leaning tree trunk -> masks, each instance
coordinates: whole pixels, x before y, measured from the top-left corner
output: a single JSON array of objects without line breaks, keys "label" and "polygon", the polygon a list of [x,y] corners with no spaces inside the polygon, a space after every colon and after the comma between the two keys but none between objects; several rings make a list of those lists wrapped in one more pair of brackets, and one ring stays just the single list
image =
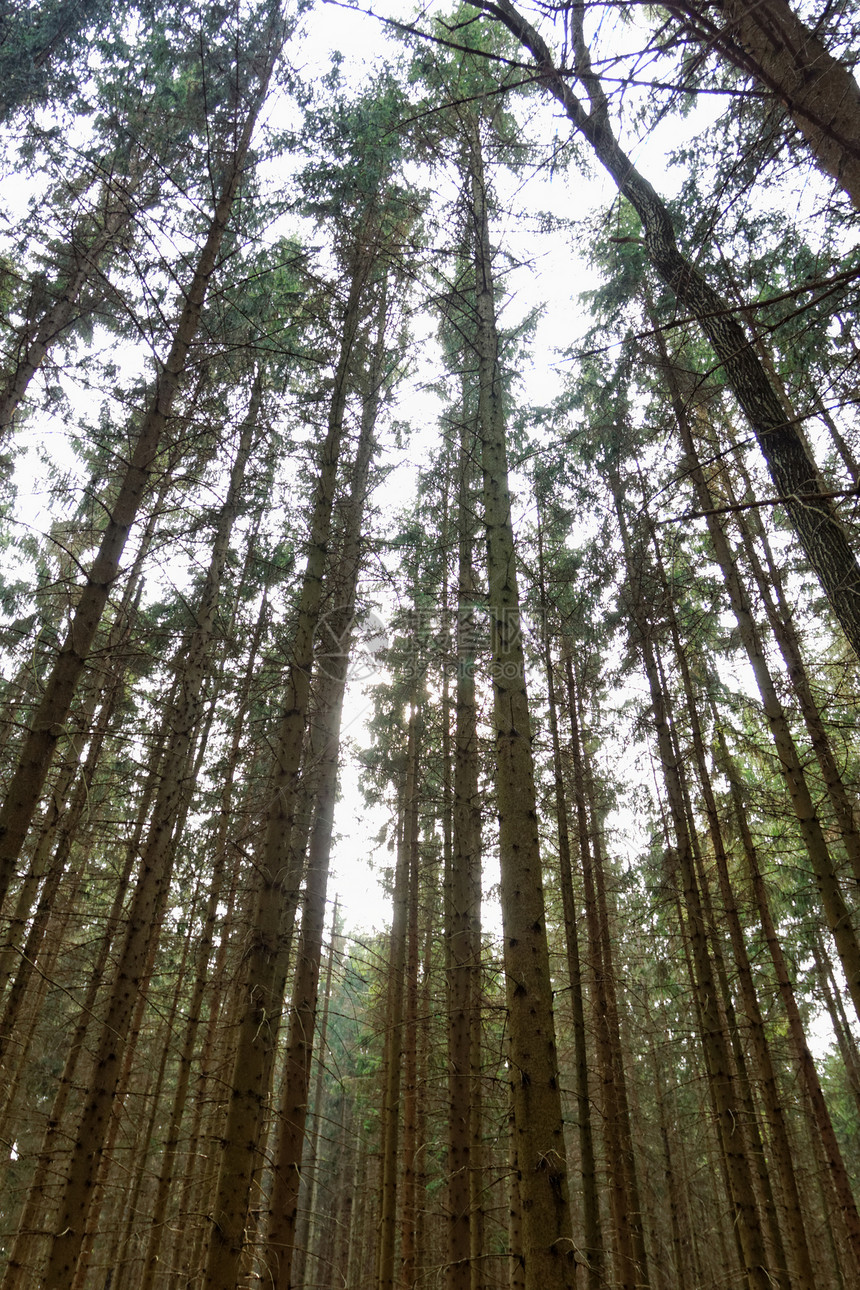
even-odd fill
[{"label": "leaning tree trunk", "polygon": [[201,319],[203,308],[246,165],[251,139],[278,55],[286,38],[283,20],[274,10],[263,45],[265,51],[258,84],[228,164],[222,187],[182,310],[169,355],[157,378],[153,398],[144,416],[142,426],[103,533],[98,554],[89,571],[62,646],[46,684],[0,814],[0,903],[5,898],[83,671],[112,588],[120,572],[120,562],[130,530],[147,490],[156,457]]},{"label": "leaning tree trunk", "polygon": [[715,711],[716,747],[718,761],[729,783],[732,805],[752,883],[762,930],[768,946],[786,1014],[797,1069],[807,1092],[831,1183],[836,1196],[856,1275],[860,1277],[860,1216],[813,1058],[807,1043],[804,1027],[789,970],[773,920],[766,888],[744,801],[742,779],[731,755]]},{"label": "leaning tree trunk", "polygon": [[688,917],[694,988],[698,996],[702,1019],[701,1043],[718,1113],[718,1124],[728,1171],[731,1201],[743,1253],[746,1279],[751,1290],[768,1290],[772,1283],[756,1203],[749,1162],[738,1113],[738,1103],[730,1054],[718,1005],[718,994],[711,963],[704,912],[696,873],[681,778],[652,639],[644,596],[634,584],[636,563],[622,502],[620,480],[615,470],[609,472],[628,573],[627,609],[634,638],[641,653],[649,686],[659,753],[676,842],[677,858]]},{"label": "leaning tree trunk", "polygon": [[689,421],[671,363],[666,355],[665,369],[675,416],[685,456],[685,467],[695,489],[700,508],[705,512],[713,551],[720,569],[742,642],[757,684],[779,762],[779,767],[811,865],[828,925],[834,938],[855,1008],[860,1016],[860,944],[821,823],[817,814],[802,762],[767,663],[763,642],[721,520],[715,512],[714,502],[698,456]]},{"label": "leaning tree trunk", "polygon": [[792,1247],[794,1263],[791,1281],[796,1290],[814,1290],[815,1278],[804,1225],[804,1207],[800,1195],[788,1130],[745,940],[730,875],[719,812],[707,763],[704,734],[700,722],[688,660],[681,639],[671,591],[655,536],[652,531],[657,569],[659,574],[676,658],[680,672],[693,741],[694,761],[702,794],[712,851],[744,1008],[749,1026],[752,1047],[758,1069],[760,1092],[770,1131],[773,1162],[778,1174],[784,1199],[786,1234]]},{"label": "leaning tree trunk", "polygon": [[757,0],[752,5],[744,0],[718,0],[718,6],[724,25],[702,12],[704,6],[685,0],[676,0],[665,6],[695,24],[696,34],[707,40],[744,72],[750,72],[779,98],[808,144],[820,168],[835,179],[856,206],[860,208],[860,88],[846,66],[830,54],[813,30],[806,26],[784,0]]},{"label": "leaning tree trunk", "polygon": [[588,112],[556,65],[544,40],[507,0],[468,0],[503,23],[532,54],[539,69],[539,79],[562,106],[572,123],[588,142],[642,221],[645,251],[658,275],[699,323],[711,343],[729,384],[753,429],[781,501],[835,615],[856,655],[860,658],[860,566],[835,507],[824,495],[815,465],[809,458],[800,435],[787,417],[779,397],[733,311],[696,266],[679,251],[670,214],[651,184],[640,175],[619,145],[612,130],[605,93],[592,69],[581,26],[581,14],[572,18],[577,71],[589,95],[592,110]]},{"label": "leaning tree trunk", "polygon": [[105,184],[104,210],[99,214],[101,223],[94,233],[86,227],[90,220],[81,220],[71,236],[69,246],[71,268],[58,296],[40,318],[17,334],[15,365],[0,392],[0,442],[12,425],[15,412],[26,393],[29,383],[44,361],[52,346],[65,329],[81,317],[78,301],[86,284],[101,271],[102,263],[132,217],[135,193],[140,183],[139,169],[132,160],[130,182],[119,185],[116,180]]}]

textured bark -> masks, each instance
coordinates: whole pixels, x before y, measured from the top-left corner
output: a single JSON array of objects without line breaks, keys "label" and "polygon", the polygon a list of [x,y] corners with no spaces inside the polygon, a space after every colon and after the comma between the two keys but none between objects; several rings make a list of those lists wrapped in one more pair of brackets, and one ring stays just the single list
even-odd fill
[{"label": "textured bark", "polygon": [[38,1220],[49,1207],[44,1193],[46,1183],[54,1170],[58,1154],[65,1148],[65,1113],[70,1098],[77,1086],[77,1071],[92,1022],[98,997],[102,989],[109,952],[114,948],[130,881],[146,821],[157,787],[159,766],[166,737],[168,715],[175,697],[175,689],[168,697],[165,713],[150,754],[150,771],[138,805],[135,826],[128,844],[108,920],[96,955],[87,989],[58,1084],[43,1138],[35,1171],[17,1230],[0,1290],[16,1290],[31,1283],[36,1256],[33,1249],[38,1239],[50,1235],[45,1223],[40,1230]]},{"label": "textured bark", "polygon": [[672,367],[667,358],[665,370],[685,457],[685,466],[701,508],[706,514],[709,534],[743,644],[758,686],[766,719],[772,735],[780,769],[804,845],[808,854],[828,925],[834,937],[855,1007],[860,1015],[860,944],[812,798],[801,759],[768,666],[763,643],[720,518],[714,511],[714,502],[698,456],[691,428]]},{"label": "textured bark", "polygon": [[[773,558],[767,536],[753,510],[748,518],[741,512],[734,517],[745,553],[801,712],[855,879],[860,884],[860,833],[856,818],[856,801],[842,777],[821,712],[815,698],[786,594],[781,572]],[[732,505],[737,502],[728,473],[724,470],[719,473],[724,481],[727,497]],[[756,531],[764,552],[767,568],[762,567],[750,530]],[[743,471],[747,496],[752,495],[749,481]]]},{"label": "textured bark", "polygon": [[474,1077],[473,1036],[475,1025],[475,982],[479,968],[472,933],[474,915],[475,873],[481,873],[481,822],[478,783],[478,746],[473,643],[475,639],[473,545],[474,501],[471,476],[474,451],[474,429],[466,409],[467,392],[464,386],[458,465],[459,484],[457,510],[458,554],[457,593],[456,714],[454,759],[453,841],[446,938],[448,992],[448,1210],[449,1214],[447,1290],[470,1290],[472,1278],[472,1134],[471,1125]]},{"label": "textured bark", "polygon": [[229,851],[227,836],[242,739],[244,735],[251,686],[267,612],[264,600],[252,634],[244,677],[237,697],[237,705],[220,805],[218,830],[212,850],[212,872],[202,926],[198,939],[193,986],[186,1010],[187,1020],[178,1059],[178,1071],[169,1124],[166,1131],[156,1193],[148,1218],[149,1229],[138,1286],[138,1290],[150,1290],[159,1271],[159,1260],[180,1142],[180,1130],[190,1087],[193,1057],[200,1026],[203,1000],[209,981],[209,965],[217,921],[219,904],[224,900],[224,888]]},{"label": "textured bark", "polygon": [[362,534],[382,377],[387,299],[383,291],[376,344],[363,402],[361,431],[352,473],[352,485],[344,527],[343,546],[333,582],[339,608],[327,624],[339,651],[328,658],[318,683],[317,709],[310,726],[309,757],[320,768],[308,854],[308,872],[303,917],[290,1012],[270,1212],[265,1254],[265,1277],[275,1290],[288,1290],[292,1286],[303,1150],[305,1143],[327,888],[337,790],[341,722],[362,553]]},{"label": "textured bark", "polygon": [[476,129],[470,141],[467,178],[474,239],[477,329],[474,343],[479,372],[479,429],[487,550],[495,743],[495,779],[500,835],[501,898],[505,949],[504,956],[517,1165],[522,1201],[522,1234],[526,1290],[566,1290],[575,1284],[575,1265],[549,963],[534,775],[512,523],[487,206],[481,151]]},{"label": "textured bark", "polygon": [[383,1069],[383,1093],[380,1134],[381,1170],[376,1279],[378,1290],[393,1290],[396,1284],[395,1265],[397,1226],[397,1204],[401,1099],[401,1065],[409,883],[409,841],[413,828],[412,821],[417,812],[416,795],[418,768],[417,712],[413,709],[409,716],[406,764],[401,797],[393,897],[393,913],[389,940],[388,991]]},{"label": "textured bark", "polygon": [[614,939],[606,888],[607,868],[594,772],[585,732],[581,685],[577,684],[573,660],[568,653],[566,660],[569,670],[571,746],[577,795],[581,794],[587,836],[583,838],[583,872],[587,870],[586,893],[593,910],[595,944],[599,945],[600,987],[596,993],[600,1002],[598,1034],[602,1031],[605,1057],[604,1079],[611,1088],[607,1100],[615,1118],[613,1141],[618,1154],[614,1169],[616,1177],[616,1206],[623,1200],[624,1212],[619,1215],[623,1257],[630,1261],[626,1275],[631,1276],[639,1288],[649,1285],[649,1273],[624,1061],[624,1049],[616,987],[613,947]]},{"label": "textured bark", "polygon": [[741,779],[715,716],[718,754],[721,766],[729,781],[732,804],[752,882],[762,929],[770,952],[789,1026],[789,1032],[799,1073],[805,1086],[815,1121],[830,1179],[836,1195],[841,1217],[848,1239],[855,1275],[860,1276],[860,1218],[814,1062],[807,1043],[802,1020],[787,965],[771,914],[769,902],[757,852],[747,818]]},{"label": "textured bark", "polygon": [[860,88],[848,69],[830,54],[818,36],[806,26],[784,0],[757,0],[753,5],[739,0],[717,0],[723,25],[703,11],[703,6],[682,1],[666,5],[684,20],[692,20],[697,34],[708,40],[743,71],[751,73],[778,96],[808,144],[820,168],[834,179],[860,208]]},{"label": "textured bark", "polygon": [[400,1059],[403,1065],[401,1097],[403,1116],[401,1149],[399,1153],[402,1166],[398,1225],[400,1233],[400,1266],[395,1278],[400,1290],[414,1290],[418,1239],[417,1198],[417,1175],[419,1154],[418,1129],[418,978],[420,959],[419,933],[420,825],[418,768],[422,749],[423,727],[420,707],[416,719],[415,748],[416,770],[416,795],[410,817],[407,839],[409,871],[407,909],[407,940],[404,970],[404,1011]]},{"label": "textured bark", "polygon": [[[681,640],[670,586],[652,528],[656,568],[659,575],[676,658],[681,678],[693,745],[693,758],[702,795],[710,840],[722,901],[722,912],[727,924],[744,1008],[759,1076],[759,1087],[770,1131],[771,1149],[785,1203],[783,1226],[793,1254],[791,1284],[798,1290],[814,1290],[815,1278],[804,1225],[804,1207],[800,1196],[788,1131],[743,931],[732,885],[717,803],[712,786],[694,688],[686,653]],[[777,1259],[782,1255],[782,1231],[777,1225],[774,1242]],[[778,1263],[779,1274],[787,1284],[787,1269]]]},{"label": "textured bark", "polygon": [[468,0],[473,5],[501,21],[534,56],[541,82],[562,106],[576,129],[583,135],[642,221],[645,252],[658,275],[703,328],[723,369],[728,384],[750,422],[776,488],[810,564],[855,654],[860,658],[860,567],[836,508],[825,498],[815,464],[810,460],[796,428],[787,417],[778,396],[734,312],[694,264],[679,251],[669,211],[650,183],[639,174],[616,140],[609,119],[607,102],[598,78],[592,73],[588,51],[581,33],[575,44],[577,73],[591,99],[590,113],[572,90],[567,78],[555,67],[548,45],[507,0]]},{"label": "textured bark", "polygon": [[[320,1024],[312,1107],[313,1129],[307,1135],[305,1157],[303,1161],[303,1180],[307,1201],[304,1211],[300,1209],[293,1268],[293,1277],[297,1285],[304,1286],[308,1280],[320,1281],[324,1273],[317,1259],[312,1263],[312,1249],[320,1230],[318,1218],[321,1195],[319,1172],[317,1168],[320,1142],[323,1136],[326,1095],[324,1086],[334,963],[342,952],[341,943],[339,897],[335,895],[331,921],[331,933],[323,992],[323,1010]],[[348,1255],[349,1213],[347,1209],[346,1221],[339,1234],[340,1258],[334,1260],[334,1268],[345,1268]],[[353,1144],[345,1130],[341,1138],[346,1154],[344,1162],[345,1175],[351,1186],[353,1167]],[[351,1207],[351,1196],[347,1190],[344,1196],[344,1203]]]}]

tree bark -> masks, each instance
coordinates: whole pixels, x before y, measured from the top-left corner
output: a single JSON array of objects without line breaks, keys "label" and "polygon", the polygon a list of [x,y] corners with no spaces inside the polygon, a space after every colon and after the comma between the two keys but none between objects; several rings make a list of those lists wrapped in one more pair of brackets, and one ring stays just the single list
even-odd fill
[{"label": "tree bark", "polygon": [[500,834],[501,898],[505,947],[505,967],[517,1166],[522,1198],[523,1250],[526,1290],[570,1290],[575,1281],[575,1249],[572,1231],[547,938],[533,762],[512,523],[487,204],[480,144],[476,127],[469,142],[467,177],[474,242],[477,329],[474,343],[479,370],[479,428],[487,549],[495,744],[495,781]]}]

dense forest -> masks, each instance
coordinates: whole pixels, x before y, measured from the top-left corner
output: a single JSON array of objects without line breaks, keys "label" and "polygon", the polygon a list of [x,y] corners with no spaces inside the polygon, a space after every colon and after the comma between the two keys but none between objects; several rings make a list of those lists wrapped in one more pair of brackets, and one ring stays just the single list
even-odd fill
[{"label": "dense forest", "polygon": [[860,1284],[860,745],[860,342],[857,307],[860,272],[860,6],[850,0],[464,1],[459,8],[389,4],[375,13],[304,0],[0,0],[0,1066],[0,1290],[682,1290],[847,1290]]}]

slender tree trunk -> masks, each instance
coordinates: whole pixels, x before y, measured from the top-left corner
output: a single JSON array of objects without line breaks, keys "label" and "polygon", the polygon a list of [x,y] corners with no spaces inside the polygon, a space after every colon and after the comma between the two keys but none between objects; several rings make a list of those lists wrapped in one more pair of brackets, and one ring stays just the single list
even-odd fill
[{"label": "slender tree trunk", "polygon": [[102,536],[100,548],[74,610],[68,633],[46,683],[0,814],[0,900],[5,899],[80,679],[90,653],[111,588],[118,577],[127,537],[145,496],[163,432],[172,415],[174,401],[187,365],[190,348],[198,331],[208,287],[217,262],[244,171],[253,131],[266,94],[273,69],[286,37],[283,21],[274,6],[264,41],[258,85],[237,139],[198,263],[187,293],[170,352],[157,378],[154,395],[146,413],[125,474],[109,510],[110,518]]},{"label": "slender tree trunk", "polygon": [[[771,1147],[786,1205],[784,1224],[792,1249],[794,1265],[791,1281],[796,1290],[814,1290],[815,1279],[803,1221],[804,1207],[800,1197],[788,1132],[744,935],[731,881],[718,810],[707,762],[704,739],[686,652],[682,645],[670,587],[653,528],[651,536],[676,658],[682,682],[693,743],[694,762],[703,798],[709,834],[722,900],[722,911],[726,921],[760,1081],[760,1088],[771,1136]],[[777,1227],[776,1251],[782,1250],[781,1234]]]},{"label": "slender tree trunk", "polygon": [[126,168],[131,178],[125,183],[114,182],[105,185],[103,208],[99,213],[100,226],[93,232],[86,227],[92,222],[88,216],[72,233],[69,246],[71,264],[69,273],[60,293],[40,319],[26,328],[17,338],[15,366],[0,392],[0,442],[12,426],[15,412],[26,393],[30,380],[39,369],[52,345],[67,327],[80,316],[78,302],[84,286],[100,272],[102,262],[133,216],[135,194],[140,182],[139,167],[133,158]]},{"label": "slender tree trunk", "polygon": [[[818,705],[814,697],[799,638],[795,629],[781,573],[772,555],[766,534],[751,512],[749,523],[741,511],[735,517],[745,553],[798,702],[855,878],[860,884],[860,831],[857,826],[856,806],[843,779]],[[729,503],[735,505],[737,501],[728,472],[721,470]],[[767,564],[767,570],[763,567],[749,529],[757,530]],[[749,479],[743,470],[747,496],[752,495]]]},{"label": "slender tree trunk", "polygon": [[447,1290],[470,1290],[472,1279],[472,1178],[473,1036],[475,1025],[475,977],[478,970],[472,927],[474,917],[475,873],[481,870],[481,820],[478,787],[477,714],[474,677],[476,624],[474,609],[475,587],[473,552],[474,505],[471,464],[474,456],[474,427],[466,408],[467,390],[463,385],[458,471],[459,482],[457,510],[458,552],[457,595],[456,705],[454,761],[453,854],[451,859],[446,943],[448,987],[448,1212],[449,1216]]},{"label": "slender tree trunk", "polygon": [[746,1279],[751,1290],[766,1290],[771,1284],[748,1159],[740,1127],[739,1108],[732,1073],[732,1064],[717,1002],[718,998],[707,941],[707,930],[695,868],[680,775],[645,606],[644,595],[636,585],[636,564],[623,509],[618,474],[612,471],[611,480],[628,572],[627,608],[648,679],[659,751],[676,842],[677,859],[689,921],[688,932],[694,969],[693,980],[702,1016],[702,1045],[718,1111],[718,1123],[727,1164],[731,1199],[744,1257]]},{"label": "slender tree trunk", "polygon": [[416,1209],[418,1153],[418,976],[420,961],[419,929],[420,827],[417,768],[420,762],[423,727],[420,707],[417,712],[415,741],[416,777],[416,796],[411,812],[407,840],[409,869],[407,911],[407,941],[404,974],[404,1009],[401,1058],[403,1064],[402,1085],[403,1128],[400,1154],[402,1165],[400,1196],[400,1269],[396,1280],[400,1290],[413,1290],[415,1280],[418,1226]]},{"label": "slender tree trunk", "polygon": [[[570,647],[565,643],[565,662],[573,771],[573,789],[577,821],[577,837],[583,880],[597,1052],[601,1082],[601,1105],[610,1189],[609,1202],[615,1239],[616,1277],[622,1290],[636,1285],[636,1265],[632,1227],[635,1207],[629,1193],[628,1154],[624,1144],[616,1055],[617,1037],[613,1030],[613,1020],[618,1016],[610,998],[613,969],[610,944],[604,938],[596,888],[594,851],[598,838],[598,818],[586,778],[584,761],[585,743],[578,708],[578,688]],[[589,804],[593,809],[594,829],[589,828]]]},{"label": "slender tree trunk", "polygon": [[246,953],[241,990],[240,1025],[231,1085],[232,1091],[220,1155],[218,1181],[213,1200],[213,1222],[203,1290],[235,1290],[242,1255],[251,1184],[258,1153],[283,1004],[300,873],[290,837],[297,814],[299,777],[308,707],[314,644],[319,617],[353,350],[362,316],[361,301],[373,260],[373,250],[358,237],[328,419],[312,513],[308,555],[299,599],[298,618],[270,773],[264,835],[257,868],[257,882],[252,921],[252,941]]},{"label": "slender tree trunk", "polygon": [[788,968],[772,918],[765,886],[743,799],[742,783],[715,715],[718,755],[729,782],[732,802],[754,890],[763,933],[767,942],[789,1026],[789,1032],[799,1072],[807,1092],[848,1240],[857,1275],[860,1275],[860,1218],[814,1062],[808,1047],[804,1029]]},{"label": "slender tree trunk", "polygon": [[298,1216],[299,1188],[305,1139],[327,888],[337,787],[341,721],[362,552],[362,533],[371,463],[376,445],[374,437],[382,382],[387,293],[381,293],[376,344],[367,379],[358,447],[352,469],[352,485],[344,528],[343,547],[337,572],[333,579],[339,608],[326,623],[338,650],[327,657],[318,684],[322,691],[310,730],[309,755],[320,768],[310,840],[305,904],[290,1015],[271,1204],[265,1256],[266,1277],[275,1290],[287,1290],[295,1283],[292,1274]]},{"label": "slender tree trunk", "polygon": [[223,570],[262,392],[261,380],[257,376],[233,468],[227,499],[220,515],[210,565],[196,613],[196,623],[182,657],[180,691],[169,722],[170,735],[160,783],[141,856],[140,867],[95,1068],[68,1175],[58,1231],[53,1244],[46,1278],[55,1290],[70,1286],[80,1254],[96,1176],[110,1124],[110,1110],[120,1079],[124,1047],[136,1005],[146,994],[149,965],[156,947],[172,869],[176,825],[194,787],[187,773],[192,746],[202,715],[203,685],[210,666],[211,641]]},{"label": "slender tree trunk", "polygon": [[834,937],[855,1007],[860,1016],[860,944],[812,798],[799,754],[767,664],[764,646],[724,530],[698,457],[692,432],[674,372],[658,328],[657,335],[665,361],[665,371],[685,455],[685,466],[695,489],[700,508],[706,512],[709,535],[750,665],[754,674],[776,750],[782,775],[811,865],[828,925]]},{"label": "slender tree trunk", "polygon": [[[339,898],[336,894],[332,911],[331,930],[323,994],[323,1009],[316,1060],[316,1072],[312,1105],[314,1122],[313,1132],[308,1135],[306,1162],[303,1169],[307,1198],[305,1212],[300,1211],[293,1273],[294,1283],[301,1288],[308,1282],[317,1283],[322,1272],[318,1260],[312,1264],[312,1247],[319,1232],[317,1213],[321,1192],[318,1166],[319,1146],[324,1124],[323,1115],[326,1101],[324,1079],[334,964],[341,938],[339,929],[340,921]],[[335,1259],[335,1267],[344,1266],[342,1258],[340,1264]],[[347,1144],[348,1139],[345,1133],[342,1140]],[[350,1142],[347,1149],[351,1154],[352,1146]],[[343,1231],[339,1242],[343,1245]]]},{"label": "slender tree trunk", "polygon": [[401,1058],[403,1047],[403,1020],[410,863],[410,841],[413,831],[412,821],[417,814],[417,789],[419,744],[418,735],[419,713],[414,707],[409,714],[406,765],[401,800],[393,899],[393,915],[389,940],[388,993],[383,1071],[383,1094],[381,1120],[381,1166],[379,1236],[376,1279],[378,1290],[394,1290],[397,1225],[397,1205],[401,1100]]},{"label": "slender tree trunk", "polygon": [[573,1030],[576,1073],[575,1077],[584,1227],[584,1248],[588,1269],[589,1290],[598,1290],[602,1282],[604,1257],[599,1208],[598,1184],[592,1128],[583,986],[568,823],[568,809],[565,794],[553,666],[550,643],[549,612],[544,561],[543,531],[538,507],[539,587],[543,625],[542,651],[547,688],[549,721],[553,757],[560,874]]},{"label": "slender tree trunk", "polygon": [[575,1283],[575,1266],[547,938],[533,764],[513,536],[486,191],[477,128],[471,138],[467,172],[474,233],[477,326],[475,346],[479,369],[479,427],[486,532],[495,731],[495,781],[500,833],[501,899],[505,946],[505,966],[517,1164],[523,1204],[523,1250],[526,1290],[566,1290]]}]

